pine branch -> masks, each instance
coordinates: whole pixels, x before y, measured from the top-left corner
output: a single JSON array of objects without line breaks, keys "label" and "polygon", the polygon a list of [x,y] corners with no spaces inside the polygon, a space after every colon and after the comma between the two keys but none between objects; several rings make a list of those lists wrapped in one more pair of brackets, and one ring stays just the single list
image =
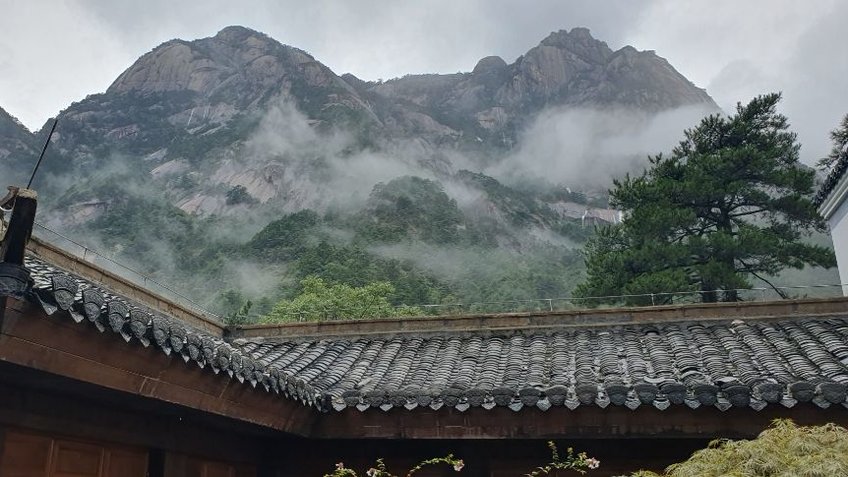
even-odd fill
[{"label": "pine branch", "polygon": [[778,288],[768,280],[761,276],[757,273],[752,270],[750,266],[745,263],[742,259],[738,259],[740,263],[742,263],[745,267],[744,272],[749,273],[767,284],[783,299],[788,299],[788,295],[782,290]]}]

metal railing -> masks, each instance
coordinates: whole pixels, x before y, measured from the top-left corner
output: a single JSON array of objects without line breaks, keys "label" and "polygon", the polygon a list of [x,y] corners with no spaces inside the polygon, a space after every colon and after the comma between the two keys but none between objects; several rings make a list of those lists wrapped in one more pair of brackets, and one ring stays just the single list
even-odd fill
[{"label": "metal railing", "polygon": [[[701,303],[704,295],[709,293],[724,294],[733,291],[742,302],[782,300],[785,294],[789,298],[812,297],[822,298],[843,296],[843,290],[848,291],[848,284],[821,284],[746,288],[742,289],[703,291],[685,291],[582,297],[564,297],[457,303],[440,303],[396,306],[396,311],[411,307],[416,308],[426,315],[452,315],[494,313],[550,312],[592,308],[599,309],[626,306],[652,306]],[[209,311],[185,294],[64,235],[36,221],[34,233],[36,237],[84,260],[114,273],[119,276],[191,310],[220,322],[224,321],[221,317]],[[297,321],[371,319],[380,317],[363,314],[361,309],[332,308],[284,314],[286,321]]]},{"label": "metal railing", "polygon": [[[785,299],[780,292],[788,298],[830,298],[843,296],[843,290],[848,290],[848,284],[823,284],[821,285],[806,285],[743,288],[728,290],[696,291],[687,291],[583,297],[565,297],[458,303],[406,305],[395,307],[395,311],[413,307],[422,311],[424,315],[453,315],[495,313],[539,313],[587,309],[600,309],[627,306],[654,306],[703,303],[702,296],[709,293],[722,294],[732,292],[736,293],[738,300],[746,302],[761,302]],[[332,308],[282,314],[289,321],[299,321],[369,319],[381,318],[378,316],[364,316],[361,310],[355,309]]]}]

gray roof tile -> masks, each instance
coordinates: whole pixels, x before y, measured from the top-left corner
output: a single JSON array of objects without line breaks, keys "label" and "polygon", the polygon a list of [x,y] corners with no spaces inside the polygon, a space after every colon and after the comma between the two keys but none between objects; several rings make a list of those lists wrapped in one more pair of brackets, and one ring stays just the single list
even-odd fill
[{"label": "gray roof tile", "polygon": [[521,409],[590,406],[624,406],[632,410],[646,404],[662,410],[672,406],[762,409],[768,405],[792,406],[809,402],[824,408],[836,404],[848,405],[848,315],[759,320],[693,321],[535,329],[442,331],[423,334],[369,335],[340,337],[241,339],[230,342],[118,296],[32,257],[26,262],[34,277],[34,298],[49,315],[63,310],[77,322],[93,324],[97,329],[175,355],[217,373],[224,372],[239,381],[324,410],[401,408],[405,409],[450,407],[462,411],[472,407]]}]

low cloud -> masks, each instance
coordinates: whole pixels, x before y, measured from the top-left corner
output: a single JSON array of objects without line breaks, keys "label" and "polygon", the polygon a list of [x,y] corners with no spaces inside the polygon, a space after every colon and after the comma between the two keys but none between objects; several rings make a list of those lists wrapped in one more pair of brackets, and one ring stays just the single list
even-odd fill
[{"label": "low cloud", "polygon": [[305,205],[320,209],[332,205],[344,208],[355,208],[363,205],[374,185],[380,182],[386,182],[401,176],[410,175],[432,178],[434,174],[432,170],[421,165],[433,156],[434,151],[415,141],[397,141],[385,144],[380,151],[359,147],[353,134],[345,130],[333,129],[329,131],[319,132],[316,123],[308,118],[289,102],[281,102],[270,107],[261,121],[258,130],[247,140],[244,161],[247,167],[262,168],[269,164],[276,164],[289,169],[293,172],[282,194],[312,191],[318,200]]},{"label": "low cloud", "polygon": [[661,112],[655,115],[627,109],[603,110],[581,108],[551,109],[542,112],[521,135],[517,149],[499,164],[486,172],[507,182],[523,179],[540,179],[585,190],[609,187],[612,178],[620,177],[629,172],[639,171],[647,162],[647,156],[670,151],[683,137],[684,130],[694,126],[711,111],[702,106],[689,106]]}]

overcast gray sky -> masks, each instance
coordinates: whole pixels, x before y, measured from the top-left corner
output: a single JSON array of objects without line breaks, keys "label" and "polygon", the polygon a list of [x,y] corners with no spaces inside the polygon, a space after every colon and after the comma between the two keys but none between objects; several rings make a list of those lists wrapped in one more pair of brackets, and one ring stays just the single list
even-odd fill
[{"label": "overcast gray sky", "polygon": [[514,1],[504,0],[337,0],[261,1],[233,0],[177,1],[161,0],[0,0],[0,105],[33,130],[74,101],[102,91],[139,56],[171,38],[193,39],[213,35],[224,26],[238,24],[262,31],[282,42],[304,49],[338,73],[351,72],[363,79],[387,79],[409,73],[469,71],[482,56],[498,55],[510,62],[554,30],[585,26],[615,49],[628,44],[655,51],[696,84],[706,89],[725,111],[759,93],[782,90],[784,94],[783,111],[788,115],[803,144],[802,156],[810,163],[830,149],[827,134],[848,110],[848,2],[839,0],[792,1],[786,0],[713,0],[695,1],[661,0]]}]

